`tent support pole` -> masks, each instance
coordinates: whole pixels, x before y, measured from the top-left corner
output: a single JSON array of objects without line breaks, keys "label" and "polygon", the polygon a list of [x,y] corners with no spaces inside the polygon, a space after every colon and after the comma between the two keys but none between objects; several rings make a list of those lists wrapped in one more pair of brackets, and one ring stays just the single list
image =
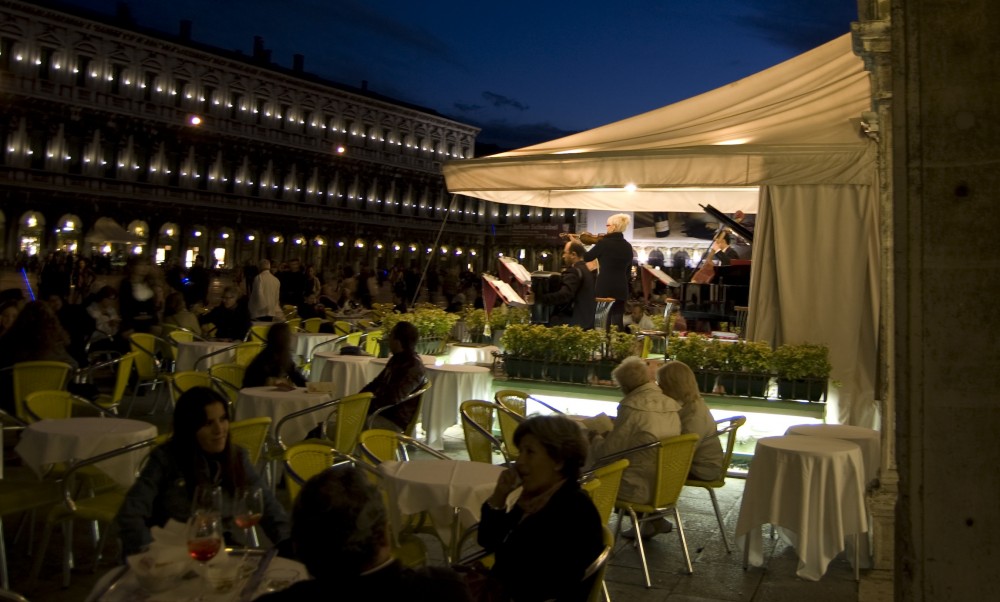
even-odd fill
[{"label": "tent support pole", "polygon": [[458,195],[453,193],[435,240],[430,260],[426,264],[413,296],[410,303],[410,307],[416,304],[420,289],[425,281],[427,272],[432,262],[436,256],[436,252],[438,248],[439,242],[450,215],[452,207],[455,203]]}]

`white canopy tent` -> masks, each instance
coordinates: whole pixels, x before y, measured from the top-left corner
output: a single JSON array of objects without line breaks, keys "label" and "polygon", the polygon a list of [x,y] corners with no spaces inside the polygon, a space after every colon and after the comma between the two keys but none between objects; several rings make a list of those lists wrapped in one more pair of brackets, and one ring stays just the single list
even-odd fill
[{"label": "white canopy tent", "polygon": [[567,137],[489,157],[446,163],[444,171],[449,191],[502,203],[559,208],[649,211],[701,211],[699,204],[711,204],[724,212],[757,212],[748,337],[777,344],[788,342],[821,342],[830,346],[834,380],[841,382],[836,410],[827,414],[830,420],[872,426],[877,422],[874,398],[879,297],[879,263],[876,146],[862,134],[861,115],[870,109],[870,82],[861,60],[853,54],[849,33],[822,46],[755,75],[698,96],[641,115]]}]

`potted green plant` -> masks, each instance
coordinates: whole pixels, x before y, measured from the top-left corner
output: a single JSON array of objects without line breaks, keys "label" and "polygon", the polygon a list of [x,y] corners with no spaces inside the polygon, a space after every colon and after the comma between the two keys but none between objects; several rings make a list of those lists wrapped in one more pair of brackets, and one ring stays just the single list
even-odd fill
[{"label": "potted green plant", "polygon": [[602,359],[595,365],[596,379],[606,381],[612,378],[611,374],[614,368],[624,359],[629,356],[637,353],[637,337],[630,333],[616,330],[612,330],[605,335],[599,331],[603,339],[602,344],[603,350]]},{"label": "potted green plant", "polygon": [[418,353],[435,355],[443,353],[448,337],[459,318],[458,314],[449,313],[439,308],[422,306],[409,315],[420,336],[417,348]]},{"label": "potted green plant", "polygon": [[489,342],[484,335],[484,329],[487,323],[487,317],[484,309],[472,309],[470,308],[465,310],[462,320],[464,321],[469,340],[473,343],[484,343]]},{"label": "potted green plant", "polygon": [[595,352],[600,346],[603,338],[598,332],[591,330],[586,331],[578,326],[569,326],[562,325],[549,328],[551,338],[551,361],[548,372],[549,377],[559,381],[587,383],[589,374],[589,363]]},{"label": "potted green plant", "polygon": [[666,353],[670,359],[687,364],[694,372],[700,392],[709,393],[713,391],[717,373],[720,363],[720,357],[717,345],[708,337],[690,332],[685,338],[673,334],[670,338]]},{"label": "potted green plant", "polygon": [[742,341],[734,343],[717,343],[725,351],[726,359],[726,367],[724,371],[719,377],[719,384],[727,394],[754,397],[765,397],[770,380],[773,351],[768,343],[756,341]]},{"label": "potted green plant", "polygon": [[783,344],[774,351],[772,358],[772,367],[777,379],[779,397],[783,399],[796,399],[814,401],[825,399],[828,381],[832,367],[829,360],[829,352],[827,346],[820,344],[805,343],[801,344]]},{"label": "potted green plant", "polygon": [[503,343],[506,349],[505,365],[508,376],[515,378],[542,378],[544,374],[544,360],[549,352],[551,338],[546,327],[540,325],[516,324],[508,327],[503,336]]}]

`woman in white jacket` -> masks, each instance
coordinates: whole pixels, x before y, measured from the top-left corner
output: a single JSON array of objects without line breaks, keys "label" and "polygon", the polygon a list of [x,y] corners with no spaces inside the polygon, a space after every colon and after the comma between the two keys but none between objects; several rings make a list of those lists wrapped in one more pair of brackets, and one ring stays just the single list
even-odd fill
[{"label": "woman in white jacket", "polygon": [[[680,406],[677,401],[665,395],[651,378],[647,365],[640,357],[627,357],[611,374],[625,395],[618,406],[618,413],[612,430],[605,433],[592,435],[592,453],[594,458],[598,458],[681,434]],[[628,455],[630,463],[623,476],[618,495],[619,499],[644,504],[653,502],[657,451],[650,449]],[[643,536],[669,531],[671,525],[665,521],[658,521],[648,527],[644,525]]]}]

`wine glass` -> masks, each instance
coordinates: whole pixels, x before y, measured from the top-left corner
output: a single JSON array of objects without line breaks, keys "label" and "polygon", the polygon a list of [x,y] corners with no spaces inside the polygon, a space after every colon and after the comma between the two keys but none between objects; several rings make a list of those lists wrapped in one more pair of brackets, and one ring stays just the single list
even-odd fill
[{"label": "wine glass", "polygon": [[221,517],[218,512],[199,510],[192,514],[188,524],[187,542],[189,555],[203,566],[218,554],[223,545]]},{"label": "wine glass", "polygon": [[192,501],[191,515],[193,516],[199,512],[214,513],[221,516],[222,510],[222,491],[221,486],[212,484],[199,484],[195,489]]},{"label": "wine glass", "polygon": [[241,487],[236,490],[234,511],[233,515],[235,524],[244,530],[244,546],[250,548],[251,532],[254,527],[259,524],[262,518],[264,507],[264,499],[263,492],[260,487]]}]

